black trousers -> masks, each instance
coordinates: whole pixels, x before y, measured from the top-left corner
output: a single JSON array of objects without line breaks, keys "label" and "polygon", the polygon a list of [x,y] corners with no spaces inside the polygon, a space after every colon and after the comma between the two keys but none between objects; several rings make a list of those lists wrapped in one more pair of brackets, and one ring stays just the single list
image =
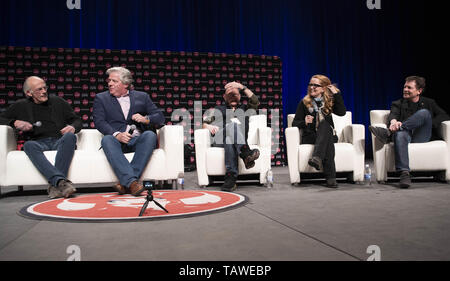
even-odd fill
[{"label": "black trousers", "polygon": [[316,131],[309,132],[302,136],[302,143],[307,144],[314,144],[313,158],[315,156],[319,157],[322,161],[323,167],[323,172],[326,179],[336,178],[336,170],[334,158],[335,158],[335,150],[334,143],[337,142],[337,137],[333,135],[333,130],[329,123],[325,119],[321,122],[320,122]]}]

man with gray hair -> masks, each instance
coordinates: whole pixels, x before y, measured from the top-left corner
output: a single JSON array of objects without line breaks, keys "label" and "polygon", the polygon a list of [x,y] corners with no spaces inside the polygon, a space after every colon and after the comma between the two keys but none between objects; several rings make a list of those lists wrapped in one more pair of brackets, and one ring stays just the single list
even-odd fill
[{"label": "man with gray hair", "polygon": [[[164,125],[165,118],[162,112],[154,104],[147,93],[134,90],[132,84],[133,80],[131,72],[127,69],[123,67],[112,67],[105,72],[108,76],[107,82],[108,84],[108,91],[97,94],[94,101],[93,112],[93,117],[95,126],[104,136],[102,140],[102,148],[119,181],[113,188],[120,194],[130,193],[135,196],[139,196],[145,189],[139,181],[140,177],[150,158],[157,143],[156,130]],[[124,153],[135,152],[131,164],[126,158]]]},{"label": "man with gray hair", "polygon": [[[48,88],[45,82],[42,78],[35,76],[31,76],[26,79],[23,86],[23,90],[28,99],[18,100],[3,112],[0,116],[0,124],[5,125],[9,125],[22,133],[26,140],[23,148],[28,157],[34,165],[47,180],[49,183],[48,193],[50,198],[64,197],[67,198],[76,191],[70,180],[67,179],[68,170],[76,148],[76,138],[75,134],[81,130],[82,122],[67,102],[61,98],[56,96],[49,96],[47,92]],[[49,150],[57,150],[55,161],[55,165],[51,164],[43,152]]]}]

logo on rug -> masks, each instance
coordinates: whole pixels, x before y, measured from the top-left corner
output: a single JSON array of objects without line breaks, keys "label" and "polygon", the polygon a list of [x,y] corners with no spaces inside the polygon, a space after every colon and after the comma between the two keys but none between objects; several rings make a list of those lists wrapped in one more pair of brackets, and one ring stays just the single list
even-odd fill
[{"label": "logo on rug", "polygon": [[62,198],[50,200],[24,207],[19,213],[23,216],[36,219],[59,220],[92,221],[120,221],[173,218],[198,215],[217,211],[221,211],[235,207],[247,202],[246,197],[238,194],[218,191],[188,190],[153,190],[154,201],[155,200],[170,212],[166,213],[153,202],[150,202],[142,216],[138,217],[140,211],[146,200],[146,191],[141,197],[136,197],[129,195],[119,195],[116,193],[108,193],[83,195],[72,198]]}]

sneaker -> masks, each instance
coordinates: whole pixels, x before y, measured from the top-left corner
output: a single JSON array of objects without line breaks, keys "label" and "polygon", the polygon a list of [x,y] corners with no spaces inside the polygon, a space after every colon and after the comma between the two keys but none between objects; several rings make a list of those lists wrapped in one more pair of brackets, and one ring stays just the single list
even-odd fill
[{"label": "sneaker", "polygon": [[63,197],[63,195],[61,191],[57,188],[51,185],[50,184],[47,190],[49,199],[50,198],[51,199],[59,198]]},{"label": "sneaker", "polygon": [[319,157],[315,156],[312,157],[312,158],[308,160],[308,164],[313,167],[317,170],[320,171],[322,167],[322,161]]},{"label": "sneaker", "polygon": [[257,149],[250,150],[250,149],[248,145],[243,145],[241,149],[241,152],[239,156],[243,159],[246,169],[249,169],[254,167],[255,165],[255,160],[257,160],[258,159],[260,155],[260,151]]},{"label": "sneaker", "polygon": [[369,126],[369,128],[370,132],[374,135],[377,140],[384,144],[386,144],[390,142],[391,133],[390,130],[389,130],[385,128],[373,126]]},{"label": "sneaker", "polygon": [[407,188],[411,185],[411,177],[409,171],[402,171],[400,175],[400,178],[399,187],[402,188],[406,189]]},{"label": "sneaker", "polygon": [[76,192],[76,190],[74,186],[73,187],[72,182],[66,179],[65,179],[58,181],[58,187],[57,187],[61,192],[64,198],[68,198],[69,197],[74,193]]},{"label": "sneaker", "polygon": [[221,187],[221,190],[224,191],[231,192],[237,189],[236,180],[237,178],[231,173],[227,172],[224,179],[224,183]]},{"label": "sneaker", "polygon": [[326,187],[331,188],[338,188],[338,184],[337,183],[336,178],[330,178],[332,179],[327,179],[326,182]]}]

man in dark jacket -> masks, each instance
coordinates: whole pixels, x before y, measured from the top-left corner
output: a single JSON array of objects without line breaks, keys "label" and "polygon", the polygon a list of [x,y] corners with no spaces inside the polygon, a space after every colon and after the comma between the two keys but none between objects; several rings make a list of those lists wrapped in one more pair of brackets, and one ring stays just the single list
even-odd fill
[{"label": "man in dark jacket", "polygon": [[[0,124],[5,125],[9,125],[15,129],[22,132],[27,140],[23,147],[25,152],[35,166],[48,181],[50,185],[48,189],[49,198],[63,197],[67,198],[76,191],[71,182],[67,179],[67,175],[76,147],[76,138],[75,134],[81,130],[82,124],[81,120],[66,101],[56,96],[49,96],[47,92],[48,88],[44,80],[36,76],[31,76],[25,80],[23,87],[24,92],[28,98],[16,102],[3,112],[0,117]],[[55,161],[55,166],[48,161],[43,152],[49,150],[57,150]]]},{"label": "man in dark jacket", "polygon": [[408,151],[408,143],[423,143],[435,139],[441,139],[441,122],[450,119],[447,113],[437,105],[433,99],[427,98],[421,95],[425,89],[425,78],[417,76],[411,76],[406,78],[403,90],[403,98],[395,101],[391,104],[391,110],[387,122],[388,129],[370,126],[369,129],[380,142],[387,143],[392,139],[394,140],[395,154],[395,162],[396,170],[401,172],[399,186],[402,188],[408,188],[411,184]]},{"label": "man in dark jacket", "polygon": [[[226,172],[223,185],[221,189],[224,191],[232,191],[237,188],[236,181],[238,174],[238,156],[243,159],[246,169],[252,168],[255,164],[255,160],[259,158],[260,153],[258,149],[251,150],[248,145],[247,141],[249,126],[249,116],[257,114],[256,111],[258,109],[259,101],[252,91],[238,82],[230,82],[225,85],[225,92],[223,96],[226,104],[218,106],[213,110],[206,113],[203,122],[203,128],[208,129],[214,137],[213,140],[213,145],[223,147],[225,151],[225,160]],[[247,104],[241,104],[241,93],[245,94],[249,99]]]},{"label": "man in dark jacket", "polygon": [[[97,94],[94,101],[93,112],[93,119],[96,127],[104,136],[101,143],[104,152],[119,181],[113,188],[120,194],[129,193],[134,196],[139,196],[145,189],[139,180],[157,144],[157,140],[156,129],[163,126],[165,119],[163,113],[151,100],[147,93],[133,90],[132,84],[133,80],[131,72],[127,69],[123,67],[112,67],[107,70],[108,80],[108,91]],[[123,153],[135,152],[131,164],[127,159]]]}]

